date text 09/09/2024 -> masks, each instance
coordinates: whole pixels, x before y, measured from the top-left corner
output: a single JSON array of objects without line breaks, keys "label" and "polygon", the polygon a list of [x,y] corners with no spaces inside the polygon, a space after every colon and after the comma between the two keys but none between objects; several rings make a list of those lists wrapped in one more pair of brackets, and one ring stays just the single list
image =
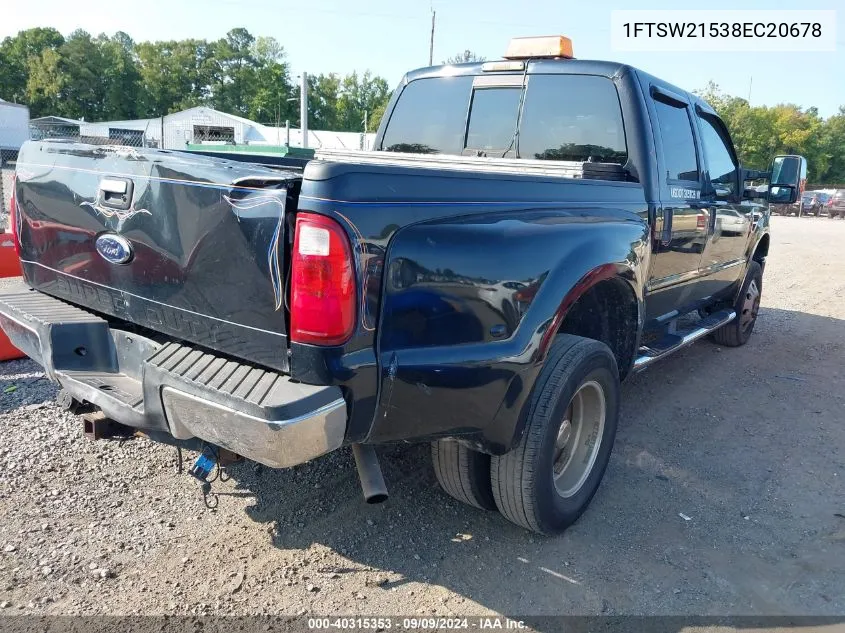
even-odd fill
[{"label": "date text 09/09/2024", "polygon": [[822,36],[822,24],[817,22],[709,22],[627,22],[623,24],[625,31],[625,37],[666,38],[781,38],[785,37],[798,38],[818,38]]},{"label": "date text 09/09/2024", "polygon": [[505,617],[493,616],[469,618],[463,617],[409,617],[401,618],[379,617],[330,617],[308,618],[307,625],[309,630],[367,630],[382,631],[394,629],[405,630],[519,630],[527,629],[524,621]]}]

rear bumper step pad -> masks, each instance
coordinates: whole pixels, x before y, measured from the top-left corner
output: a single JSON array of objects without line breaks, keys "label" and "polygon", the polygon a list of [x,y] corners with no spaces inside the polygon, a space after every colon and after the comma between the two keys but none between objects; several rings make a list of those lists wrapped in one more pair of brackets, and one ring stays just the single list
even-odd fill
[{"label": "rear bumper step pad", "polygon": [[342,446],[347,422],[346,406],[339,388],[302,385],[275,371],[255,367],[175,342],[160,343],[139,335],[110,327],[107,320],[20,284],[0,289],[0,324],[14,344],[42,366],[49,377],[76,398],[99,406],[106,416],[128,426],[169,432],[178,439],[200,438],[271,467],[284,467],[299,464]]}]

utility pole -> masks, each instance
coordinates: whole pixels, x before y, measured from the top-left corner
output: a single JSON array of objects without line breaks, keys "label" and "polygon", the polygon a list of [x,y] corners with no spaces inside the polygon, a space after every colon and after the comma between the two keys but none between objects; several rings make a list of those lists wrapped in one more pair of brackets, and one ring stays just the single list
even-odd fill
[{"label": "utility pole", "polygon": [[435,27],[436,11],[432,8],[431,10],[432,18],[430,38],[430,47],[429,62],[429,66],[433,66],[433,55],[434,39]]},{"label": "utility pole", "polygon": [[308,92],[307,73],[302,71],[301,78],[301,94],[300,113],[302,141],[301,146],[304,148],[308,148]]},{"label": "utility pole", "polygon": [[753,76],[751,76],[750,78],[749,85],[748,98],[747,100],[750,107],[751,104],[751,97],[753,81]]},{"label": "utility pole", "polygon": [[365,135],[368,131],[368,111],[365,110],[364,114],[363,122],[364,130]]}]

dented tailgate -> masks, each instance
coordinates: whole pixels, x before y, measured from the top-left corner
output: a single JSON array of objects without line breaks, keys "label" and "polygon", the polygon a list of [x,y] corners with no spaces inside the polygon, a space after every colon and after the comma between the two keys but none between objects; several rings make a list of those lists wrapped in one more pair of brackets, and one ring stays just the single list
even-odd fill
[{"label": "dented tailgate", "polygon": [[284,298],[287,233],[285,223],[285,208],[294,209],[300,178],[297,172],[174,152],[43,142],[25,144],[17,164],[17,194],[22,264],[26,280],[37,289],[85,307],[249,361],[284,371],[288,370],[285,302]]}]

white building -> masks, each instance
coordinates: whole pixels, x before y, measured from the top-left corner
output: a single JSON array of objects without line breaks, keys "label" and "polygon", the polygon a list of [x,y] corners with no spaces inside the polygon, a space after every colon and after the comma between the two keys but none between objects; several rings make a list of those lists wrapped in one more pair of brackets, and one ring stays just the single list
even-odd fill
[{"label": "white building", "polygon": [[[166,149],[184,149],[187,145],[204,144],[220,144],[258,146],[285,146],[288,142],[288,129],[266,126],[242,117],[200,106],[158,118],[92,123],[60,117],[42,117],[31,122],[37,136],[78,136],[81,140],[92,139],[108,139],[114,143],[135,146],[162,147]],[[370,149],[375,134],[308,130],[308,147],[314,149]],[[303,147],[301,130],[292,128],[289,132],[289,147]]]},{"label": "white building", "polygon": [[12,103],[0,99],[0,150],[15,151],[19,150],[21,146],[29,137],[29,111],[26,106]]}]

